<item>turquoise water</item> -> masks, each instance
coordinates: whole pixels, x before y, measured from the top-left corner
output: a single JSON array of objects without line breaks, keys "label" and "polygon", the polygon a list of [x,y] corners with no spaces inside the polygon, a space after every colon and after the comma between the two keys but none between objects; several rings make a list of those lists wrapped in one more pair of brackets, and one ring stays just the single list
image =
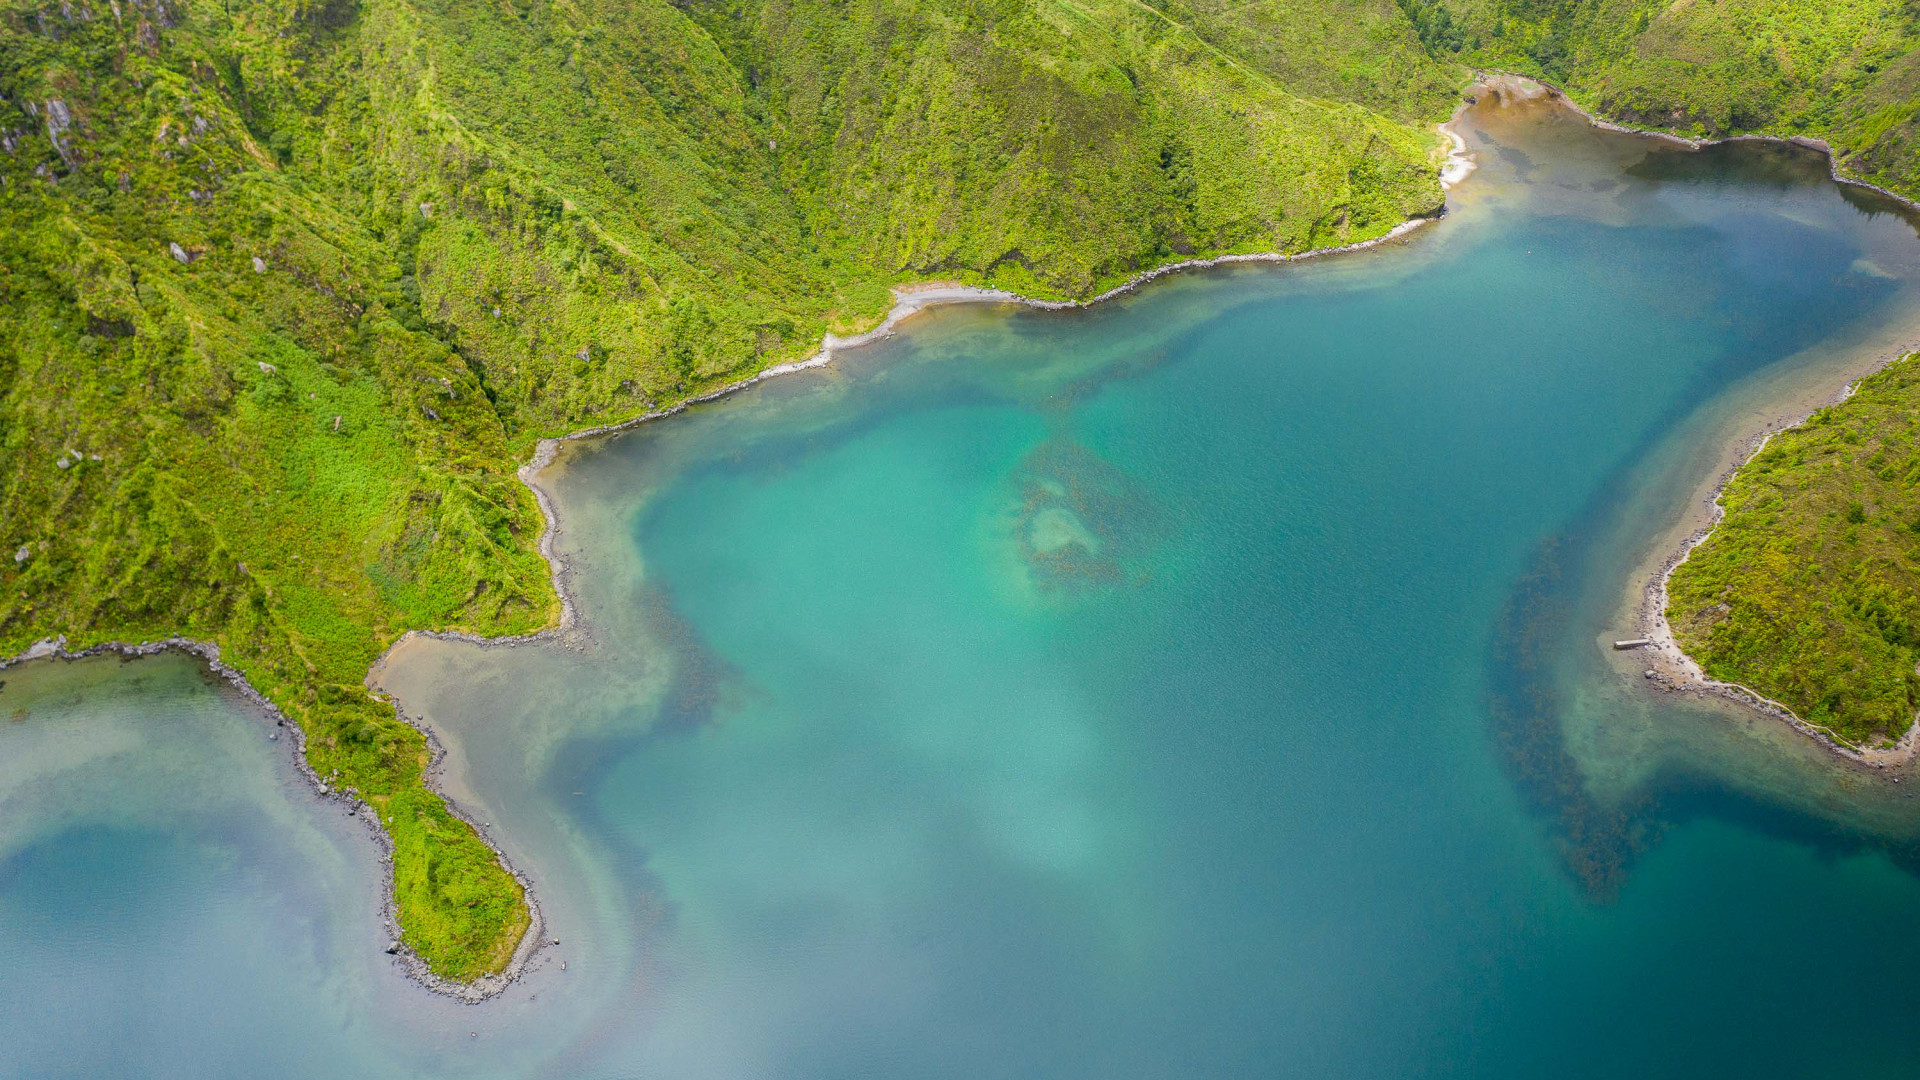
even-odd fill
[{"label": "turquoise water", "polygon": [[535,878],[555,946],[499,1000],[466,1008],[414,989],[378,950],[379,868],[356,823],[307,797],[271,728],[182,658],[13,668],[0,702],[0,1076],[1011,1077],[1909,1075],[1920,817],[1899,787],[1831,761],[1776,724],[1655,693],[1602,642],[1625,633],[1644,564],[1669,546],[1740,436],[1825,396],[1920,326],[1920,242],[1905,219],[1827,182],[1819,158],[1755,145],[1691,154],[1598,132],[1539,105],[1475,110],[1466,126],[1480,165],[1443,223],[1366,255],[1176,277],[1086,313],[941,308],[882,343],[628,435],[570,446],[551,473],[584,620],[568,641],[502,650],[420,640],[397,652],[380,681],[449,744],[446,783]]}]

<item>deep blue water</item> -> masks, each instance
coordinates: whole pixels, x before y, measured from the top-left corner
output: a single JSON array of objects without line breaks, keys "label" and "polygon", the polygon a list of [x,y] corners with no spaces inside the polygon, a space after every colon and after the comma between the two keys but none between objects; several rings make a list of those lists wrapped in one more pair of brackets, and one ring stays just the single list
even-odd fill
[{"label": "deep blue water", "polygon": [[372,846],[303,793],[267,727],[179,659],[14,669],[0,703],[0,1075],[954,1078],[1910,1075],[1919,898],[1913,803],[1762,720],[1653,694],[1601,642],[1632,627],[1622,606],[1740,435],[1831,392],[1919,323],[1920,242],[1905,219],[1829,183],[1814,156],[1754,145],[1690,154],[1599,132],[1540,107],[1477,110],[1467,123],[1480,166],[1440,225],[1365,255],[1176,277],[1091,311],[1060,315],[984,306],[933,311],[895,338],[660,424],[570,450],[554,475],[585,622],[571,643],[503,650],[424,641],[396,656],[383,683],[448,738],[450,785],[536,877],[557,946],[502,999],[467,1009],[420,993],[380,955]]}]

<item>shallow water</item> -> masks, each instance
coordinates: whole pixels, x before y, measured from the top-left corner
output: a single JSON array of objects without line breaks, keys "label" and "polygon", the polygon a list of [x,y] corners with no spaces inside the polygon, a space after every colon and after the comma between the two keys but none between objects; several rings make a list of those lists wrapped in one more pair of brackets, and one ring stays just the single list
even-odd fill
[{"label": "shallow water", "polygon": [[1920,240],[1883,202],[1830,185],[1817,156],[1752,144],[1693,154],[1592,130],[1541,104],[1475,109],[1465,127],[1480,164],[1443,223],[1364,255],[1171,278],[1087,313],[941,308],[886,342],[620,437],[569,446],[552,473],[584,622],[569,641],[505,650],[417,640],[393,656],[381,683],[445,737],[448,786],[535,876],[555,946],[501,999],[468,1008],[419,992],[380,953],[375,851],[353,822],[307,797],[271,728],[183,659],[26,666],[0,678],[0,1076],[920,1077],[1903,1075],[1919,1020],[1904,999],[1920,950],[1902,930],[1920,903],[1920,813],[1899,786],[1830,760],[1778,724],[1653,692],[1603,641],[1626,632],[1643,569],[1698,517],[1707,484],[1744,433],[1819,400],[1920,329]]}]

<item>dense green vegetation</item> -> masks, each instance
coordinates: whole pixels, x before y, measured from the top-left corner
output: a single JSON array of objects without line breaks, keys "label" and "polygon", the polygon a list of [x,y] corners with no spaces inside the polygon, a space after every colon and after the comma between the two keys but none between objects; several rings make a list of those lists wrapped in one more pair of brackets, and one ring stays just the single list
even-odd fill
[{"label": "dense green vegetation", "polygon": [[1440,31],[1463,50],[1452,54],[1473,63],[1536,75],[1562,87],[1589,109],[1620,121],[1705,137],[1747,132],[1826,139],[1849,173],[1910,196],[1920,196],[1920,52],[1920,8],[1907,0],[1586,0],[1404,0],[1411,8],[1426,11],[1424,41]]},{"label": "dense green vegetation", "polygon": [[410,627],[518,634],[552,624],[558,606],[536,547],[542,519],[514,471],[538,438],[637,415],[812,350],[823,332],[870,325],[900,281],[952,278],[1054,297],[1087,296],[1147,267],[1192,254],[1308,248],[1368,238],[1439,206],[1431,123],[1449,110],[1464,71],[1430,59],[1396,9],[1382,2],[1163,4],[1126,0],[780,0],[493,0],[0,0],[0,487],[0,656],[59,633],[73,646],[184,635],[207,640],[307,731],[311,765],[372,804],[394,840],[396,905],[404,937],[438,975],[465,980],[502,967],[528,923],[519,887],[469,827],[423,786],[424,738],[363,687],[371,661]]},{"label": "dense green vegetation", "polygon": [[1726,515],[1710,537],[1678,568],[1671,579],[1669,615],[1681,643],[1714,678],[1750,685],[1856,745],[1876,745],[1905,733],[1920,706],[1920,412],[1920,357],[1910,356],[1868,379],[1844,403],[1821,410],[1801,426],[1775,436],[1735,477],[1721,496]]}]

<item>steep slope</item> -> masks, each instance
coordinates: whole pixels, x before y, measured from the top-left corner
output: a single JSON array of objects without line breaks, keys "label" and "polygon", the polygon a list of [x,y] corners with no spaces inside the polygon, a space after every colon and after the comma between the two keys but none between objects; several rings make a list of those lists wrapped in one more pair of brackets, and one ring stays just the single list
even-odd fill
[{"label": "steep slope", "polygon": [[1436,52],[1545,77],[1598,113],[1626,122],[1708,137],[1747,132],[1815,137],[1830,142],[1843,170],[1911,197],[1920,195],[1920,142],[1916,142],[1915,111],[1920,105],[1920,9],[1904,0],[1858,0],[1842,4],[1813,0],[1686,0],[1676,3],[1622,0],[1575,3],[1558,0],[1401,0]]},{"label": "steep slope", "polygon": [[425,739],[362,687],[369,664],[403,631],[434,626],[503,635],[549,626],[558,607],[536,547],[542,520],[512,472],[538,438],[644,413],[809,351],[824,331],[870,325],[889,305],[889,284],[938,277],[1074,298],[1185,254],[1312,247],[1367,238],[1439,205],[1430,121],[1447,111],[1446,72],[1374,6],[1367,32],[1410,60],[1423,96],[1387,116],[1368,108],[1403,83],[1334,84],[1263,55],[1238,59],[1239,31],[1199,34],[1186,23],[1227,15],[1114,0],[981,0],[941,6],[897,0],[675,6],[658,0],[455,3],[450,0],[65,0],[0,4],[0,285],[10,314],[0,333],[0,656],[56,634],[73,647],[185,635],[208,641],[306,731],[310,764],[372,805],[394,842],[396,909],[405,940],[440,977],[466,981],[504,966],[529,923],[519,884],[424,782]]},{"label": "steep slope", "polygon": [[1356,104],[1407,122],[1449,113],[1457,102],[1463,79],[1450,53],[1428,54],[1409,20],[1391,0],[1153,0],[1155,6],[1296,95]]}]

